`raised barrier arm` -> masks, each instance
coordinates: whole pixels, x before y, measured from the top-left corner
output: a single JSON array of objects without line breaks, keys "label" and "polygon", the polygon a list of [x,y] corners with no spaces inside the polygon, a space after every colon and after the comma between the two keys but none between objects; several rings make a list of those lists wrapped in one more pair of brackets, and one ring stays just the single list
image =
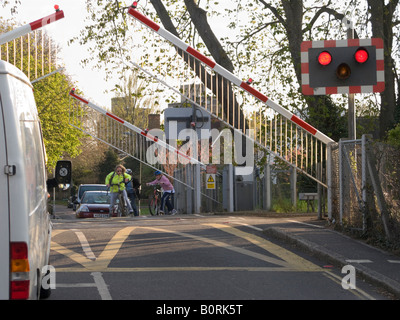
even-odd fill
[{"label": "raised barrier arm", "polygon": [[58,4],[55,7],[56,12],[52,14],[32,22],[17,28],[1,35],[0,36],[0,45],[4,44],[31,32],[35,30],[39,29],[49,24],[64,18],[64,12],[58,8]]}]

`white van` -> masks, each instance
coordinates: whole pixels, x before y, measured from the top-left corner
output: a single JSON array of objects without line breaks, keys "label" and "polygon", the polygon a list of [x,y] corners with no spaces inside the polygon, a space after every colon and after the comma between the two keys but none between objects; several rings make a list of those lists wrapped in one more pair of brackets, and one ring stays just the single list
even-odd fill
[{"label": "white van", "polygon": [[38,299],[40,294],[48,295],[47,285],[42,288],[43,271],[49,263],[51,232],[51,223],[47,208],[48,199],[44,144],[32,87],[28,79],[20,70],[8,63],[0,60],[0,299]]}]

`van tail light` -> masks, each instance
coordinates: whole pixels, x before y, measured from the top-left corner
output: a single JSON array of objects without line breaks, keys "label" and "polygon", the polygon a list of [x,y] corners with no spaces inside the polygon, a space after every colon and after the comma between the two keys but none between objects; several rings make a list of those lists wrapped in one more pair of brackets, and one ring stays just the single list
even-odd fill
[{"label": "van tail light", "polygon": [[10,299],[29,299],[29,289],[30,285],[29,274],[30,269],[28,257],[28,248],[27,243],[23,242],[12,242],[10,246]]}]

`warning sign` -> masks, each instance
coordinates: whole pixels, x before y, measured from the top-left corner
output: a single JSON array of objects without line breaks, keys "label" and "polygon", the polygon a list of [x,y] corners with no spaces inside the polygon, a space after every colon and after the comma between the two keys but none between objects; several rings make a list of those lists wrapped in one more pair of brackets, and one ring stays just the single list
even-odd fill
[{"label": "warning sign", "polygon": [[216,181],[215,178],[216,175],[214,174],[206,174],[206,189],[211,190],[215,189],[216,188],[215,185],[216,185],[215,182]]}]

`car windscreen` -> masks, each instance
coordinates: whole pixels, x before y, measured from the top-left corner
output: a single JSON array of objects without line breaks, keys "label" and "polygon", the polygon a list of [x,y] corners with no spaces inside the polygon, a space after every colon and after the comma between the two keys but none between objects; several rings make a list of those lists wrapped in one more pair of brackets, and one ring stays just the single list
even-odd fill
[{"label": "car windscreen", "polygon": [[88,192],[84,194],[84,195],[81,202],[83,204],[109,204],[110,202],[110,196],[109,194],[99,193]]},{"label": "car windscreen", "polygon": [[107,190],[107,186],[105,184],[104,186],[102,185],[94,186],[96,185],[88,185],[86,186],[81,186],[79,189],[79,198],[82,198],[83,193],[87,191],[98,191],[102,190],[106,191]]}]

